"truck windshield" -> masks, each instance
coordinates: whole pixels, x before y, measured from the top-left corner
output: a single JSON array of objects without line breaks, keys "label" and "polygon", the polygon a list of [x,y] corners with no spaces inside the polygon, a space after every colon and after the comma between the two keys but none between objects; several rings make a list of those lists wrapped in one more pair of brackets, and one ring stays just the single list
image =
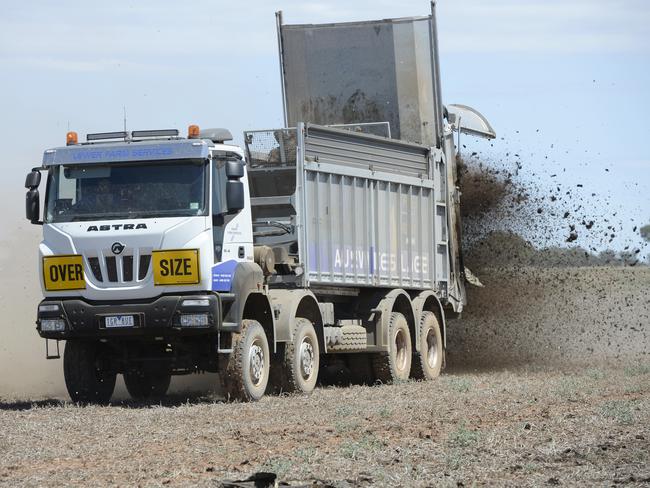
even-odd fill
[{"label": "truck windshield", "polygon": [[48,178],[47,192],[46,222],[69,222],[73,221],[186,216],[206,215],[207,163],[193,160],[158,163],[147,162],[119,165],[64,165],[52,167]]}]

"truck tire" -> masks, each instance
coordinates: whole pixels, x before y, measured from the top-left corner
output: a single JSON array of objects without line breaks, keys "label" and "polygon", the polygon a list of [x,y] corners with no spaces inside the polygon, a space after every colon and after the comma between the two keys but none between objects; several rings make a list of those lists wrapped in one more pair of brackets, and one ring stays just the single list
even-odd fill
[{"label": "truck tire", "polygon": [[373,367],[375,374],[376,380],[386,383],[396,383],[408,380],[411,368],[412,356],[412,344],[407,320],[401,313],[395,312],[390,313],[388,336],[389,338],[388,351],[376,354],[373,359]]},{"label": "truck tire", "polygon": [[312,323],[308,319],[302,318],[295,318],[296,327],[293,336],[293,342],[285,344],[285,349],[283,365],[284,378],[285,382],[284,387],[285,391],[290,392],[300,392],[308,394],[312,392],[316,385],[318,377],[320,361],[318,339],[317,335]]},{"label": "truck tire", "polygon": [[113,393],[116,381],[116,373],[102,368],[101,361],[101,351],[100,346],[97,342],[68,340],[65,347],[63,364],[64,370],[64,377],[67,390],[73,402],[107,404]]},{"label": "truck tire", "polygon": [[135,400],[157,399],[162,397],[167,393],[171,380],[171,374],[167,372],[130,372],[124,374],[124,379],[125,385],[131,397]]},{"label": "truck tire", "polygon": [[225,396],[230,399],[245,401],[258,401],[264,394],[269,380],[270,360],[269,346],[265,332],[260,323],[254,320],[242,320],[241,333],[233,334],[232,341],[232,351],[229,355],[224,357],[221,363],[220,374],[222,389]]},{"label": "truck tire", "polygon": [[442,368],[444,353],[441,331],[439,322],[435,314],[429,311],[422,312],[419,327],[419,340],[420,352],[414,352],[414,356],[412,364],[411,377],[415,379],[424,380],[431,380],[437,378],[440,374]]}]

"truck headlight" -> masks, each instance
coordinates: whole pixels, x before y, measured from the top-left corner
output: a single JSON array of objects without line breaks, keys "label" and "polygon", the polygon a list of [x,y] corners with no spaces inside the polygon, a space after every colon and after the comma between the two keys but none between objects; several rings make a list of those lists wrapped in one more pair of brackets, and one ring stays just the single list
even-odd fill
[{"label": "truck headlight", "polygon": [[66,327],[66,322],[62,319],[42,319],[40,324],[41,328],[41,331],[47,332],[54,331],[52,332],[64,331]]},{"label": "truck headlight", "polygon": [[204,327],[209,325],[209,318],[208,314],[180,314],[180,325],[183,327]]},{"label": "truck headlight", "polygon": [[185,307],[209,307],[210,303],[209,299],[184,299],[182,302],[182,306]]},{"label": "truck headlight", "polygon": [[58,304],[40,304],[38,308],[39,313],[46,312],[44,313],[51,312],[59,312],[60,308]]}]

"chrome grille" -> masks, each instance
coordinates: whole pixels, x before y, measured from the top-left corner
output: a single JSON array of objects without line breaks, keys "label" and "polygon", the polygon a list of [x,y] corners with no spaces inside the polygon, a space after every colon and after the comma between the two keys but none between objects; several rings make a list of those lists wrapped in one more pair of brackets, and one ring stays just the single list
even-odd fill
[{"label": "chrome grille", "polygon": [[139,267],[138,280],[143,281],[146,276],[148,272],[150,266],[151,260],[151,255],[149,254],[147,255],[141,255],[140,258]]},{"label": "chrome grille", "polygon": [[133,281],[133,276],[134,272],[133,267],[133,260],[134,262],[133,256],[126,255],[128,256],[123,256],[122,260],[123,278],[124,281],[127,282]]},{"label": "chrome grille", "polygon": [[108,281],[113,283],[118,281],[117,264],[117,260],[115,256],[109,256],[105,258],[106,269],[107,271]]},{"label": "chrome grille", "polygon": [[151,249],[130,249],[126,248],[121,255],[114,255],[110,249],[102,250],[94,255],[87,255],[87,261],[91,274],[98,283],[123,284],[130,284],[143,281],[147,276],[149,272],[151,264]]},{"label": "chrome grille", "polygon": [[88,260],[89,265],[93,275],[98,282],[102,282],[103,278],[100,265],[99,262],[99,258],[97,257],[89,257]]}]

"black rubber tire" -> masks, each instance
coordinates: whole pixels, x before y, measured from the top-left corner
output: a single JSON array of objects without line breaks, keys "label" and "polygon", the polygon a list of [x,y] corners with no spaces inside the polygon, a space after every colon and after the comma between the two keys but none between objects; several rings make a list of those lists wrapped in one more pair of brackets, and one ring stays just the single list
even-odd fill
[{"label": "black rubber tire", "polygon": [[[241,333],[233,334],[232,341],[233,352],[221,360],[220,376],[223,393],[229,400],[256,401],[262,398],[268,385],[270,365],[270,356],[268,342],[264,329],[259,322],[252,320],[242,320]],[[256,350],[257,362],[258,377],[254,378],[252,374],[251,355],[254,346]]]},{"label": "black rubber tire", "polygon": [[101,347],[99,343],[90,341],[68,340],[65,346],[63,365],[64,369],[64,377],[67,390],[73,402],[105,404],[109,402],[114,390],[116,381],[116,373],[101,369]]},{"label": "black rubber tire", "polygon": [[376,380],[385,383],[396,383],[408,380],[410,374],[412,358],[412,344],[407,320],[401,313],[393,312],[390,315],[388,331],[389,343],[389,351],[375,354],[373,358],[373,368]]},{"label": "black rubber tire", "polygon": [[164,397],[170,385],[172,375],[168,372],[130,372],[123,375],[125,385],[131,397],[135,400],[141,400],[158,399]]},{"label": "black rubber tire", "polygon": [[420,352],[414,352],[414,357],[412,362],[411,377],[420,380],[432,380],[438,377],[442,369],[444,358],[444,350],[441,332],[440,324],[437,317],[433,312],[425,311],[422,314],[419,324],[419,342]]},{"label": "black rubber tire", "polygon": [[[316,385],[318,378],[320,359],[318,339],[317,335],[312,323],[308,319],[302,318],[295,318],[295,328],[292,342],[285,345],[283,364],[284,391],[291,392],[299,392],[307,394],[311,393]],[[302,358],[308,359],[309,363],[303,370]],[[304,355],[300,352],[305,348]]]}]

